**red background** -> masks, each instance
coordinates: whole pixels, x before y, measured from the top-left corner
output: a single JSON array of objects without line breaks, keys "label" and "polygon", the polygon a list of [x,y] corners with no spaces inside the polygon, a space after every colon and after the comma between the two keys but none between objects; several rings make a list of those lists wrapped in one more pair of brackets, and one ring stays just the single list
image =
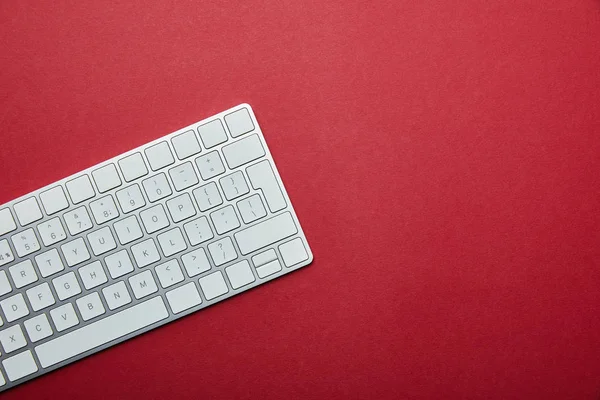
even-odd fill
[{"label": "red background", "polygon": [[89,1],[51,2],[5,0],[0,3],[0,117],[2,174],[0,204],[243,101],[252,104],[316,257],[312,266],[2,394],[2,399],[231,398],[285,399],[480,398],[598,399],[600,388],[600,4],[597,0],[407,1],[254,1],[250,2],[168,1],[136,2]]}]

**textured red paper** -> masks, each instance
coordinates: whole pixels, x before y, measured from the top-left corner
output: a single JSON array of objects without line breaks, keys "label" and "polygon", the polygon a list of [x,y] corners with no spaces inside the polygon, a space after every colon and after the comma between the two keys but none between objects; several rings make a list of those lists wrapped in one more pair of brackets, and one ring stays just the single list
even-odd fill
[{"label": "textured red paper", "polygon": [[2,394],[2,399],[219,399],[381,399],[385,398],[598,399],[600,391],[600,2],[595,0],[455,1],[257,1],[245,2],[173,1],[88,1],[52,2],[5,0],[0,3],[0,204],[243,101],[253,106],[315,254],[315,264],[286,277]]}]

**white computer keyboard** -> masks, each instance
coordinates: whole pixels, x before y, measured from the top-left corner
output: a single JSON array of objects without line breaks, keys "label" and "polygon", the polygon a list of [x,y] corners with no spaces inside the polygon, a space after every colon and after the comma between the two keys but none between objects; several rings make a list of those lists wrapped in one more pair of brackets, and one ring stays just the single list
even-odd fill
[{"label": "white computer keyboard", "polygon": [[55,369],[309,264],[312,260],[312,254],[251,107],[243,104],[178,131],[17,199],[0,207],[0,391]]}]

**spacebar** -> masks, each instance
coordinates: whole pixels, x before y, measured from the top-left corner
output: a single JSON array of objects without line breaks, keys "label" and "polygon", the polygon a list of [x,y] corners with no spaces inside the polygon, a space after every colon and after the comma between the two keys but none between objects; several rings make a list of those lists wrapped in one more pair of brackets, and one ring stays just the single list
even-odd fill
[{"label": "spacebar", "polygon": [[149,300],[117,313],[79,329],[35,347],[35,351],[41,364],[45,368],[58,363],[136,331],[168,317],[168,313],[161,296]]}]

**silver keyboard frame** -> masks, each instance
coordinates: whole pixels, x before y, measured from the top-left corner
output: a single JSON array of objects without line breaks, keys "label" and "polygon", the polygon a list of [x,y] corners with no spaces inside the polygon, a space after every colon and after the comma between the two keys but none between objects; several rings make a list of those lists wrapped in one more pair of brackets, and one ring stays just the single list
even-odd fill
[{"label": "silver keyboard frame", "polygon": [[[6,384],[0,388],[1,392],[132,338],[248,290],[310,264],[313,259],[313,255],[269,149],[251,106],[247,104],[242,104],[190,125],[39,189],[0,206],[0,209],[9,207],[18,228],[0,237],[7,240],[16,259],[0,268],[5,270],[13,290],[0,297],[0,301],[22,292],[31,314],[7,324],[4,312],[0,309],[4,324],[0,327],[0,331],[19,323],[28,342],[27,346],[7,354],[2,351],[0,365]],[[47,368],[42,368],[34,349],[41,344],[61,336],[158,296],[162,296],[170,317]],[[217,149],[222,157],[222,147],[257,133],[265,152],[265,156],[231,170],[223,158],[225,172],[205,182],[200,175],[194,161],[197,157]],[[233,236],[237,232],[289,211],[299,231],[295,234],[243,257]],[[182,160],[178,160],[170,139],[186,131],[194,130],[198,139],[197,127],[220,117],[229,138],[225,143],[206,149],[200,140],[201,152]],[[135,214],[145,235],[122,247],[117,240],[117,248],[98,257],[94,255],[85,236],[103,226],[110,226],[113,236],[117,238],[112,224]],[[102,316],[84,322],[74,302],[89,293],[97,292],[119,281],[124,281],[132,299],[131,303],[112,311],[108,308],[102,294],[100,298],[106,311]],[[59,300],[51,281],[57,277],[96,261],[100,261],[109,281],[90,290],[86,290],[77,271],[75,275],[82,290],[80,294],[63,301]],[[285,209],[272,213],[261,190],[254,190],[245,171],[248,167],[266,159],[269,160],[287,204]],[[202,299],[202,303],[174,316],[164,294],[190,282],[194,282]],[[10,383],[1,361],[30,349],[38,366],[38,372]],[[169,218],[169,226],[151,234],[146,234],[138,214],[155,204],[162,204]],[[71,203],[64,183],[82,175],[87,173],[96,193],[94,197],[76,205]],[[174,224],[165,206],[167,201],[186,192],[190,194],[197,215]],[[218,180],[238,170],[242,171],[251,192],[231,201],[226,200]],[[157,240],[157,235],[175,227],[180,227],[188,249],[169,257],[164,257]],[[179,192],[175,190],[168,173],[169,169],[189,161],[190,160],[199,179],[198,184]],[[268,215],[250,224],[244,224],[235,203],[255,194],[259,194]],[[69,207],[50,216],[46,215],[38,194],[61,184],[69,201]],[[92,171],[111,163],[116,165],[122,185],[100,195],[91,175]],[[149,173],[130,182],[126,182],[117,163],[119,159],[138,152],[142,153]],[[172,188],[172,195],[151,203],[141,185],[142,180],[164,172]],[[96,224],[89,206],[90,202],[111,194],[120,213],[119,217],[100,225]],[[230,292],[207,302],[197,280],[220,269]],[[223,203],[205,212],[200,211],[192,193],[194,189],[213,181],[217,184]],[[154,267],[174,258],[178,258],[185,280],[166,289],[162,289]],[[212,239],[195,246],[191,245],[183,228],[183,224],[205,215],[214,234]],[[130,247],[149,238],[153,238],[159,249],[160,260],[145,267],[137,268]],[[123,213],[115,196],[116,191],[137,183],[147,205],[127,214]],[[233,204],[241,226],[225,234],[218,235],[209,214],[228,205]],[[262,279],[258,277],[251,257],[269,249],[274,249],[281,264],[283,270]],[[183,267],[181,256],[200,247],[204,247],[211,266],[210,270],[190,278]],[[224,237],[230,237],[239,256],[235,259],[216,268],[208,250],[208,245]],[[232,138],[223,116],[247,107],[255,129],[236,138]],[[255,278],[254,282],[236,290],[232,288],[224,269],[244,259],[248,260]],[[108,272],[103,259],[108,256],[125,248],[134,266],[134,271],[113,280]],[[37,225],[55,217],[59,217],[68,238],[46,248],[37,231]],[[298,237],[302,238],[309,259],[290,267],[285,267],[278,246]],[[65,269],[58,273],[43,279],[33,257],[53,248],[57,248]],[[176,162],[153,172],[143,150],[166,140]],[[79,237],[83,237],[91,258],[73,267],[68,266],[60,249],[61,245]],[[72,303],[80,323],[58,334],[48,311],[66,303]],[[151,271],[158,288],[158,292],[138,300],[134,296],[127,279],[146,270]],[[20,225],[13,208],[15,204],[32,196],[36,197],[44,218],[24,226]],[[55,304],[37,312],[33,312],[25,291],[47,281],[56,300]],[[32,260],[39,280],[17,290],[7,268],[28,259]],[[54,333],[49,337],[32,344],[22,322],[41,314],[46,314]],[[22,258],[18,257],[10,237],[32,227],[40,244],[40,250]],[[63,216],[66,212],[82,206],[87,208],[93,227],[76,235],[70,235]]]}]

